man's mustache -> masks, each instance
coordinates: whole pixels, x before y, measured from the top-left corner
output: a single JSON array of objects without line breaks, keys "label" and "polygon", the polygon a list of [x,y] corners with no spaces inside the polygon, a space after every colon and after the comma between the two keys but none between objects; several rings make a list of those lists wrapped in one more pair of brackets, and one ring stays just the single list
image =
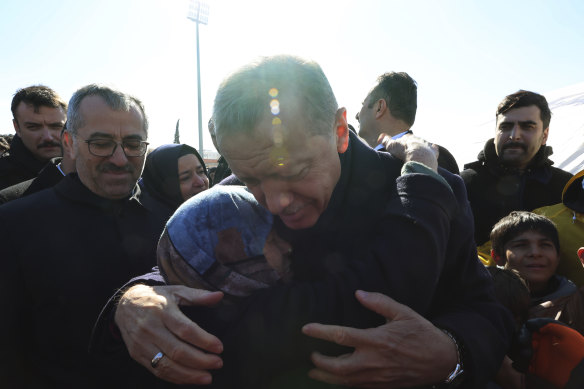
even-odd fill
[{"label": "man's mustache", "polygon": [[118,166],[114,164],[108,163],[105,164],[98,167],[98,171],[104,173],[111,172],[116,173],[121,172],[125,172],[132,173],[134,169],[131,165]]},{"label": "man's mustache", "polygon": [[524,150],[525,151],[527,151],[527,146],[524,144],[520,142],[508,142],[503,145],[503,150],[507,149],[508,148],[520,148]]},{"label": "man's mustache", "polygon": [[57,142],[51,141],[45,141],[37,146],[37,149],[46,148],[61,147],[61,144]]}]

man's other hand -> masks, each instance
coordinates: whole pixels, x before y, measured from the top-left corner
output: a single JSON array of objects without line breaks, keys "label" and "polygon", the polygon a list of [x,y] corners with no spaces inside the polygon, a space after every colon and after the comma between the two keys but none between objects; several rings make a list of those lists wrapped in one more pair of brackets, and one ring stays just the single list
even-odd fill
[{"label": "man's other hand", "polygon": [[355,295],[362,305],[382,315],[387,319],[387,323],[376,328],[362,329],[312,323],[305,325],[302,330],[304,334],[354,348],[354,352],[336,357],[325,356],[317,352],[312,353],[312,360],[316,367],[308,373],[311,378],[328,383],[363,388],[397,388],[432,384],[443,382],[454,369],[457,362],[457,349],[452,339],[437,327],[409,308],[382,294],[357,291]]}]

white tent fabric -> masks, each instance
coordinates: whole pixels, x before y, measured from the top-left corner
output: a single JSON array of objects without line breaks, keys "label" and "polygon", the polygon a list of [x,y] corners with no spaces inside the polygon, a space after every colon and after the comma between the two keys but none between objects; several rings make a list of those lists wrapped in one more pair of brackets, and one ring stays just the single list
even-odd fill
[{"label": "white tent fabric", "polygon": [[580,83],[545,95],[552,111],[552,119],[550,125],[550,132],[548,144],[552,146],[554,151],[552,159],[555,163],[555,166],[572,173],[576,173],[584,169],[584,83]]}]

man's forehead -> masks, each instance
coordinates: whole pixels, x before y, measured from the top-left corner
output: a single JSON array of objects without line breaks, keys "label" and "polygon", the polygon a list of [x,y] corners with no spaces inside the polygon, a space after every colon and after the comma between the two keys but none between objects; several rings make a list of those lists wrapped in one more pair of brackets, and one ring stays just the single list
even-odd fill
[{"label": "man's forehead", "polygon": [[294,163],[289,163],[273,158],[268,159],[264,159],[258,163],[249,164],[243,161],[229,163],[233,173],[247,185],[254,182],[261,182],[267,179],[292,179],[298,176],[309,164],[303,160],[294,160]]},{"label": "man's forehead", "polygon": [[130,110],[126,111],[122,109],[115,109],[110,106],[102,96],[98,95],[90,95],[83,98],[79,104],[79,110],[83,111],[100,110],[109,110],[115,112],[136,112],[141,118],[142,114],[141,111],[137,105],[131,101],[129,103]]},{"label": "man's forehead", "polygon": [[17,115],[22,114],[32,115],[30,114],[39,115],[44,115],[59,116],[65,118],[67,113],[60,107],[53,107],[42,105],[36,106],[32,104],[24,102],[21,102],[18,106],[16,110]]},{"label": "man's forehead", "polygon": [[280,104],[278,114],[274,114],[268,111],[250,128],[240,128],[224,130],[216,133],[216,139],[221,152],[232,150],[246,152],[246,150],[240,150],[238,143],[244,141],[250,143],[255,147],[262,149],[280,146],[284,144],[297,143],[306,139],[312,134],[311,121],[306,118],[304,110],[299,109],[297,106]]},{"label": "man's forehead", "polygon": [[140,122],[142,127],[144,123],[144,117],[140,109],[135,104],[131,104],[128,111],[121,109],[118,110],[111,107],[99,96],[92,96],[87,97],[82,100],[79,106],[79,110],[85,123],[90,120],[96,123],[107,123],[113,121],[132,121],[136,120]]},{"label": "man's forehead", "polygon": [[541,121],[541,113],[539,108],[535,105],[532,105],[523,107],[513,108],[503,113],[497,114],[497,120],[500,121],[529,120],[534,120]]},{"label": "man's forehead", "polygon": [[256,178],[262,176],[277,175],[286,176],[294,174],[299,169],[301,169],[314,157],[307,147],[303,147],[303,140],[296,139],[279,142],[264,133],[262,137],[244,138],[231,138],[222,144],[226,146],[220,150],[228,162],[233,171],[239,175],[250,178]]},{"label": "man's forehead", "polygon": [[225,156],[230,155],[237,156],[237,158],[247,157],[250,153],[248,149],[241,146],[243,143],[256,149],[267,149],[273,146],[273,139],[269,133],[260,132],[253,129],[234,129],[218,133],[216,139],[218,148],[220,153]]},{"label": "man's forehead", "polygon": [[[89,134],[88,134],[87,138],[90,139],[115,139],[117,134],[117,133],[99,131],[98,129],[98,131],[94,131]],[[134,133],[124,134],[123,135],[121,139],[126,140],[143,140],[144,137],[142,132],[138,132]]]}]

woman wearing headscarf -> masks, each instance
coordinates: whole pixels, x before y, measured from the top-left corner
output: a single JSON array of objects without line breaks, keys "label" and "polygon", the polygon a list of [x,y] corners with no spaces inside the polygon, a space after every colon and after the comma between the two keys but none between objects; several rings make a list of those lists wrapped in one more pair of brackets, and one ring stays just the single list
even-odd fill
[{"label": "woman wearing headscarf", "polygon": [[158,214],[168,219],[183,202],[196,194],[209,188],[209,181],[205,164],[198,152],[193,147],[183,144],[169,144],[158,147],[148,154],[140,183],[144,193],[141,198],[145,207]]}]

